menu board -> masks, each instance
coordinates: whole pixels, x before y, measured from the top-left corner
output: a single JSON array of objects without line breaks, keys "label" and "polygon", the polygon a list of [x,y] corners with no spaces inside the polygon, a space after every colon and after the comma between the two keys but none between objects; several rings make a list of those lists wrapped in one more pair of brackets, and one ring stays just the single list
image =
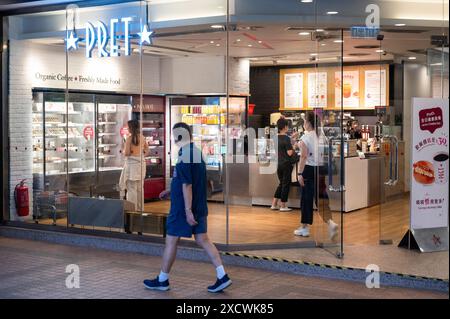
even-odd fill
[{"label": "menu board", "polygon": [[411,193],[410,197],[411,229],[418,229],[448,227],[448,215],[449,149],[449,125],[448,121],[449,117],[449,104],[448,99],[413,98],[412,113],[411,172]]},{"label": "menu board", "polygon": [[[280,110],[288,109],[295,110],[306,108],[316,108],[339,109],[342,107],[349,110],[360,109],[373,109],[379,107],[389,107],[389,64],[383,64],[381,65],[360,65],[344,66],[343,70],[335,67],[307,68],[290,69],[280,70],[279,84],[280,86]],[[343,105],[341,105],[341,94],[342,98]]]},{"label": "menu board", "polygon": [[367,70],[365,72],[365,86],[364,103],[365,107],[370,107],[385,106],[386,102],[386,71],[384,70]]},{"label": "menu board", "polygon": [[327,72],[309,72],[308,75],[308,107],[323,108],[327,107]]},{"label": "menu board", "polygon": [[303,73],[291,73],[285,74],[284,81],[284,108],[303,108]]},{"label": "menu board", "polygon": [[354,108],[358,108],[359,106],[360,95],[359,88],[359,70],[353,71],[344,71],[341,80],[341,72],[335,72],[335,79],[334,83],[335,91],[335,106],[339,108],[341,105],[341,88],[342,86],[343,102],[343,107]]}]

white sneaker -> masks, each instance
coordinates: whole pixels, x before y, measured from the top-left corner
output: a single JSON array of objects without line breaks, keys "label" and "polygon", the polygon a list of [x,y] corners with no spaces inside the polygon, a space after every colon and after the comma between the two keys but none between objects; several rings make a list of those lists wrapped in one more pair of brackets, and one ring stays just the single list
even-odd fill
[{"label": "white sneaker", "polygon": [[332,241],[334,241],[336,238],[338,234],[339,226],[334,221],[330,220],[328,222],[328,227],[329,239]]},{"label": "white sneaker", "polygon": [[294,235],[299,236],[305,237],[309,237],[310,235],[309,228],[300,227],[299,229],[298,227],[298,229],[294,231]]},{"label": "white sneaker", "polygon": [[270,209],[273,210],[279,210],[279,207],[277,206],[271,206]]},{"label": "white sneaker", "polygon": [[278,210],[280,210],[280,212],[288,212],[292,211],[292,209],[288,207],[282,207]]},{"label": "white sneaker", "polygon": [[302,235],[304,228],[302,227],[300,227],[294,231],[294,235],[298,236],[302,236]]}]

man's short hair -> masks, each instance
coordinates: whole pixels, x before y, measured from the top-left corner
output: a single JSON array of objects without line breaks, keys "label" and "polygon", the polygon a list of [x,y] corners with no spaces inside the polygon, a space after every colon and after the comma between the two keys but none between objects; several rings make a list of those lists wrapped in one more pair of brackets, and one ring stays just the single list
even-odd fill
[{"label": "man's short hair", "polygon": [[[183,122],[179,122],[175,124],[174,123],[172,130],[174,133],[176,129],[177,130],[183,129],[187,131],[189,135],[189,139],[192,140],[192,131],[191,127],[187,124]],[[181,141],[183,139],[183,135],[179,134],[177,135],[179,136],[175,136],[177,142]]]},{"label": "man's short hair", "polygon": [[282,118],[280,118],[279,120],[278,118],[277,125],[278,132],[279,132],[285,128],[287,125],[288,127],[288,121],[286,119]]}]

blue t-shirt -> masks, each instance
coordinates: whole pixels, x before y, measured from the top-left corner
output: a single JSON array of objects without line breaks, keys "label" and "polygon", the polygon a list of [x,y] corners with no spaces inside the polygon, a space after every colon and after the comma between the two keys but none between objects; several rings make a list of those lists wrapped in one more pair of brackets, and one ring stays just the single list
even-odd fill
[{"label": "blue t-shirt", "polygon": [[207,200],[207,188],[206,165],[202,157],[201,151],[191,143],[181,148],[178,155],[178,160],[174,170],[171,185],[171,214],[185,214],[185,210],[184,199],[182,189],[182,184],[192,184],[192,210],[195,218],[203,217],[208,215]]}]

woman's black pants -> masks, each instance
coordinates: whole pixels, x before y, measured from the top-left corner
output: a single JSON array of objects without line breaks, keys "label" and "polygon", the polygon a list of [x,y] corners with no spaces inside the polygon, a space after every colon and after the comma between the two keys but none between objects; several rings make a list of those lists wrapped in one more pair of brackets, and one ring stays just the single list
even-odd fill
[{"label": "woman's black pants", "polygon": [[300,209],[301,207],[301,223],[311,225],[313,224],[313,211],[314,207],[313,205],[315,198],[315,184],[316,186],[315,179],[315,173],[316,167],[307,165],[306,164],[303,173],[303,177],[305,185],[302,187]]},{"label": "woman's black pants", "polygon": [[278,166],[277,171],[278,178],[279,180],[279,184],[275,192],[274,197],[281,200],[281,202],[287,202],[290,188],[291,180],[292,168],[293,170],[292,164],[288,162]]}]

